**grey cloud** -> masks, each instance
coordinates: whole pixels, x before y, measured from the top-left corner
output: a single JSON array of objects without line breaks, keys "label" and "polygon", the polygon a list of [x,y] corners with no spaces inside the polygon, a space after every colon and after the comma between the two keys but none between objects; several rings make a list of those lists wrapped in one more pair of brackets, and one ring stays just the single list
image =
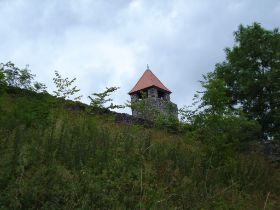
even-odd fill
[{"label": "grey cloud", "polygon": [[164,84],[173,91],[172,98],[179,106],[191,104],[193,95],[201,87],[197,81],[201,79],[201,75],[213,70],[215,63],[223,61],[224,57],[223,48],[233,45],[233,32],[241,24],[248,25],[255,21],[261,23],[264,27],[271,28],[279,27],[280,13],[280,4],[278,0],[263,1],[259,0],[228,0],[224,1],[212,0],[167,0],[161,1],[135,0],[131,1],[123,0],[110,0],[106,1],[96,0],[67,0],[62,1],[50,0],[43,1],[29,0],[0,0],[0,62],[6,62],[10,60],[20,66],[30,63],[31,70],[37,74],[39,80],[46,82],[51,91],[53,87],[52,83],[53,71],[56,69],[66,76],[77,77],[77,85],[82,89],[82,94],[86,96],[93,92],[100,91],[106,87],[115,85],[121,87],[114,99],[119,103],[123,103],[129,99],[127,93],[137,81],[145,69],[147,63]]}]

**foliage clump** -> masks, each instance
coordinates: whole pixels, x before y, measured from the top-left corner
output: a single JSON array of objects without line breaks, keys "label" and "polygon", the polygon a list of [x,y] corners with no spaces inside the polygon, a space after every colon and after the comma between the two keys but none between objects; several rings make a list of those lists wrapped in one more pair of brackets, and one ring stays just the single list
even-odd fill
[{"label": "foliage clump", "polygon": [[[56,87],[56,90],[52,92],[54,93],[56,97],[64,99],[70,99],[70,97],[74,95],[80,91],[81,90],[76,87],[78,86],[73,86],[73,84],[76,80],[76,78],[74,78],[70,80],[69,79],[68,77],[64,78],[60,75],[58,71],[55,71],[55,76],[53,79],[54,83]],[[75,96],[74,98],[75,102],[76,100],[80,100],[82,96],[81,95],[79,96]]]},{"label": "foliage clump", "polygon": [[[98,93],[93,93],[92,96],[88,96],[88,97],[90,100],[90,111],[97,112],[105,112],[109,110],[117,109],[121,109],[125,107],[122,105],[117,105],[112,103],[113,99],[109,97],[111,96],[110,95],[120,88],[118,87],[106,87],[106,89],[104,92]],[[109,106],[108,104],[109,102]]]},{"label": "foliage clump", "polygon": [[36,75],[31,73],[31,69],[30,71],[28,64],[26,67],[22,69],[18,68],[15,64],[9,61],[9,62],[0,64],[0,90],[8,86],[8,87],[19,88],[27,90],[29,90],[37,92],[37,93],[42,92],[46,93],[46,85],[42,83],[35,81],[34,80],[34,79]]},{"label": "foliage clump", "polygon": [[260,24],[254,23],[253,25],[245,27],[242,24],[234,34],[235,38],[235,45],[231,48],[226,48],[226,61],[217,64],[214,71],[204,76],[204,80],[201,85],[205,88],[202,98],[202,106],[213,114],[222,114],[226,111],[236,111],[245,115],[247,119],[256,121],[261,125],[263,140],[279,139],[280,123],[280,90],[280,34],[278,29],[268,30],[262,28]]}]

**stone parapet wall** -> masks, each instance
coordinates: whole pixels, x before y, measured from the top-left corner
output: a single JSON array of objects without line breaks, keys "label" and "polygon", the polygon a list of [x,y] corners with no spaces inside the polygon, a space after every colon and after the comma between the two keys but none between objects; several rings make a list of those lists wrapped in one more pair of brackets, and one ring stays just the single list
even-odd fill
[{"label": "stone parapet wall", "polygon": [[128,125],[143,125],[147,127],[153,127],[154,125],[155,124],[151,121],[145,120],[141,118],[138,118],[128,114],[124,113],[114,113],[115,117],[115,121],[116,123],[120,123]]}]

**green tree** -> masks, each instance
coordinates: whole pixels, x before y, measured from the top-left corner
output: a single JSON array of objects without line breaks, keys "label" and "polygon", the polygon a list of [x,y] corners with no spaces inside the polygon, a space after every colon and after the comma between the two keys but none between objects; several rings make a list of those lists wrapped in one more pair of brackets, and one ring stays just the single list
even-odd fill
[{"label": "green tree", "polygon": [[6,85],[5,77],[4,72],[4,68],[3,64],[1,65],[0,66],[0,95],[2,93]]},{"label": "green tree", "polygon": [[5,63],[7,64],[2,63],[2,69],[3,73],[5,76],[5,80],[8,86],[12,86],[17,87],[19,86],[19,79],[20,69],[13,64],[13,63],[9,61],[9,62]]},{"label": "green tree", "polygon": [[[55,71],[55,76],[53,79],[54,82],[56,87],[56,90],[52,92],[54,93],[56,97],[66,99],[70,99],[70,97],[74,96],[76,93],[80,91],[81,90],[76,87],[78,86],[73,86],[73,84],[76,80],[76,78],[75,78],[71,80],[70,81],[68,77],[64,78],[62,78],[62,76],[57,72],[59,71]],[[74,100],[80,100],[82,96],[81,94],[80,96],[78,96],[74,97]]]},{"label": "green tree", "polygon": [[23,88],[24,89],[32,89],[32,83],[34,79],[35,75],[36,76],[35,74],[31,74],[31,72],[28,65],[25,65],[27,66],[23,69],[20,69],[19,72],[19,79],[18,77],[19,83],[19,87]]},{"label": "green tree", "polygon": [[220,113],[229,110],[239,110],[244,113],[247,118],[251,120],[257,120],[262,127],[263,137],[268,138],[272,137],[275,138],[279,137],[280,123],[280,34],[278,29],[268,30],[262,28],[260,24],[255,23],[250,26],[245,27],[241,24],[238,29],[234,34],[235,38],[235,45],[231,48],[225,48],[226,58],[224,62],[216,64],[215,70],[205,76],[202,85],[205,89],[202,98],[202,107],[213,113]]},{"label": "green tree", "polygon": [[[115,92],[115,91],[119,89],[119,87],[106,87],[106,89],[104,92],[98,93],[93,93],[92,96],[88,96],[88,97],[90,100],[91,101],[90,104],[92,110],[99,110],[104,109],[102,110],[116,109],[120,109],[125,107],[122,105],[117,105],[112,103],[113,99],[111,98],[109,98],[111,94]],[[105,105],[108,103],[110,103],[109,105]]]},{"label": "green tree", "polygon": [[16,87],[26,89],[32,89],[32,83],[34,79],[35,75],[33,73],[32,75],[28,65],[26,65],[26,67],[22,69],[21,69],[17,67],[10,61],[5,64],[2,63],[1,71],[4,76],[6,82],[8,86]]},{"label": "green tree", "polygon": [[38,93],[47,93],[46,89],[47,89],[46,85],[42,83],[38,82],[35,82],[33,86],[33,91],[34,91]]}]

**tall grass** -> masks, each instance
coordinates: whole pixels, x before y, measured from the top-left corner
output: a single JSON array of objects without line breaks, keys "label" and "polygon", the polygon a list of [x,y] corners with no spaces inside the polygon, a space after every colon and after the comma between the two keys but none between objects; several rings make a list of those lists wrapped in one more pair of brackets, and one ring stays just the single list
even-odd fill
[{"label": "tall grass", "polygon": [[45,96],[22,96],[12,97],[7,95],[2,97],[0,124],[0,209],[264,209],[277,209],[280,205],[280,186],[279,181],[280,174],[277,166],[265,160],[261,156],[241,153],[237,153],[221,156],[217,151],[213,152],[208,145],[204,144],[193,136],[180,134],[169,134],[165,132],[152,129],[146,129],[139,126],[126,126],[114,124],[109,117],[93,115],[78,111],[73,112],[64,110],[62,106]]}]

